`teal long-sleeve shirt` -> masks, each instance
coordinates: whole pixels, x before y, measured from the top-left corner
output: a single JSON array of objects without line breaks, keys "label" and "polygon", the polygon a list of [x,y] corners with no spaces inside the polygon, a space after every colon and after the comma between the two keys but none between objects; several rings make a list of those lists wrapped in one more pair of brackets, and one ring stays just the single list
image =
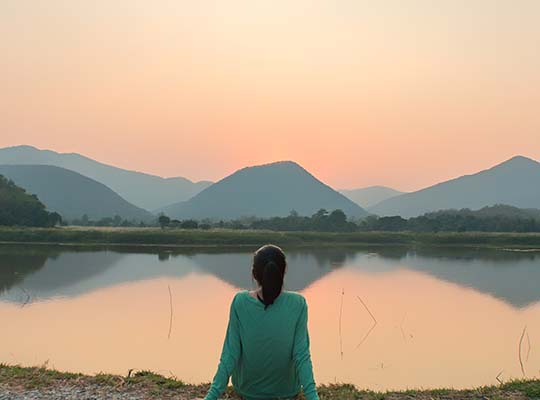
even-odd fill
[{"label": "teal long-sleeve shirt", "polygon": [[306,302],[303,296],[294,292],[283,291],[273,303],[265,309],[264,304],[250,295],[246,290],[236,294],[231,304],[229,322],[218,369],[205,400],[216,400],[223,393],[231,377],[236,392],[246,400],[286,399],[294,397],[303,389],[307,400],[319,400],[314,380],[309,347],[310,343],[307,325],[308,311]]}]

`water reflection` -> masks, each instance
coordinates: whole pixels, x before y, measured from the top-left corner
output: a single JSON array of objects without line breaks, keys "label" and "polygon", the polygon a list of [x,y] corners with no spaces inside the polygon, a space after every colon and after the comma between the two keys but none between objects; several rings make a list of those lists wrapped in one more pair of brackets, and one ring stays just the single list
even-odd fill
[{"label": "water reflection", "polygon": [[45,248],[30,248],[26,251],[22,251],[21,247],[15,246],[2,246],[0,249],[0,294],[8,290],[19,283],[28,275],[35,272],[43,267],[48,258],[54,258],[55,256],[51,251]]},{"label": "water reflection", "polygon": [[[221,250],[185,249],[164,250],[160,249],[122,248],[90,250],[40,246],[0,246],[0,301],[26,303],[58,297],[73,297],[104,287],[163,277],[182,278],[189,274],[210,274],[237,288],[250,288],[254,285],[250,273],[251,251],[245,249],[225,251]],[[402,247],[380,247],[366,250],[340,249],[288,250],[289,267],[285,284],[289,290],[302,291],[334,270],[343,266],[372,274],[388,273],[402,269],[412,270],[488,294],[519,308],[540,301],[540,291],[537,284],[540,280],[540,257],[538,253],[446,248],[427,248],[412,250]]]},{"label": "water reflection", "polygon": [[[340,249],[288,250],[289,269],[286,279],[288,289],[302,291],[309,303],[312,352],[317,380],[322,383],[340,381],[378,390],[413,387],[467,387],[497,383],[495,377],[503,370],[502,379],[522,377],[517,355],[517,346],[522,329],[527,324],[532,350],[524,365],[527,376],[536,376],[540,365],[540,352],[536,351],[540,337],[540,255],[531,253],[446,249],[373,248],[362,250]],[[130,368],[149,369],[166,375],[173,374],[189,382],[205,382],[211,380],[220,352],[231,298],[238,289],[251,287],[250,271],[251,249],[211,250],[177,250],[126,248],[95,249],[36,246],[0,246],[0,362],[35,366],[49,359],[51,367],[88,373],[107,372],[125,374]],[[174,312],[172,331],[168,338],[170,312],[168,286],[172,293]],[[373,328],[373,320],[359,298],[364,302],[377,321]]]}]

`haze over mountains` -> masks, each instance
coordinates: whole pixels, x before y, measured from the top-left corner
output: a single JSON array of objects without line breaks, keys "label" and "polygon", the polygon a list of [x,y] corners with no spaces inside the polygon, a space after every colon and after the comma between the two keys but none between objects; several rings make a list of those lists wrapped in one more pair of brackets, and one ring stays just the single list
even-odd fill
[{"label": "haze over mountains", "polygon": [[0,164],[53,165],[77,172],[107,186],[129,202],[141,208],[148,210],[153,210],[179,201],[186,200],[210,185],[209,181],[194,182],[182,177],[166,178],[139,172],[131,171],[104,164],[79,154],[73,153],[60,153],[49,150],[41,150],[34,147],[25,145],[0,149]]},{"label": "haze over mountains", "polygon": [[43,165],[0,165],[0,174],[12,180],[19,186],[25,189],[28,193],[37,195],[40,201],[46,206],[47,210],[57,212],[64,218],[69,220],[80,219],[85,213],[90,219],[97,220],[107,217],[119,216],[124,219],[142,221],[150,221],[155,217],[147,211],[133,205],[125,200],[112,190],[104,185],[73,171],[53,166]]},{"label": "haze over mountains", "polygon": [[403,194],[383,201],[368,210],[373,213],[382,216],[400,215],[405,218],[418,216],[428,212],[444,209],[456,209],[467,208],[475,210],[489,205],[503,204],[521,208],[540,208],[540,163],[532,159],[520,156],[516,156],[487,170],[453,179],[415,192]]},{"label": "haze over mountains", "polygon": [[[148,211],[158,213],[163,211],[173,219],[231,219],[248,216],[263,218],[288,215],[293,208],[301,215],[310,216],[322,207],[328,210],[342,209],[348,217],[359,218],[367,215],[366,209],[371,213],[381,216],[399,215],[408,218],[439,210],[468,208],[474,210],[493,205],[501,204],[522,208],[540,208],[540,163],[520,155],[484,171],[443,182],[412,193],[402,193],[384,186],[374,186],[360,189],[336,191],[316,178],[298,164],[288,161],[244,168],[214,184],[206,181],[194,183],[185,178],[165,178],[110,166],[78,154],[64,154],[28,146],[17,146],[0,149],[0,160],[4,173],[22,187],[37,195],[49,210],[58,212],[66,219],[80,218],[83,213],[96,219],[118,215],[125,219],[146,221],[151,215]],[[31,165],[27,169],[7,168],[9,164],[14,166]]]},{"label": "haze over mountains", "polygon": [[244,168],[225,178],[204,190],[189,200],[166,207],[161,210],[171,217],[176,218],[194,218],[231,219],[249,216],[265,217],[284,216],[288,215],[293,209],[301,215],[310,216],[323,207],[328,210],[341,209],[350,217],[362,217],[367,215],[366,211],[346,197],[320,181],[299,165],[290,161],[284,161],[265,165]]},{"label": "haze over mountains", "polygon": [[348,190],[344,189],[339,191],[344,195],[359,205],[364,208],[368,208],[373,206],[387,199],[404,193],[388,187],[382,186],[370,186],[370,187]]}]

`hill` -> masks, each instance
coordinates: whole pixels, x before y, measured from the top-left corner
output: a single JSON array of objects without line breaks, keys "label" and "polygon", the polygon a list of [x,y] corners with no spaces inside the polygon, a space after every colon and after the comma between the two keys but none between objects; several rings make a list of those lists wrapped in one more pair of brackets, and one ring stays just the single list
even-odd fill
[{"label": "hill", "polygon": [[36,195],[45,205],[49,211],[58,212],[64,219],[71,220],[86,214],[92,219],[98,219],[106,217],[113,217],[117,215],[125,219],[149,221],[153,218],[152,214],[129,203],[109,188],[102,184],[73,171],[53,166],[43,165],[0,165],[0,174],[6,176],[28,192]]},{"label": "hill", "polygon": [[382,186],[371,186],[363,188],[347,190],[340,190],[340,194],[341,193],[360,206],[364,208],[368,208],[377,204],[387,199],[403,194],[403,192],[388,187]]},{"label": "hill", "polygon": [[372,213],[382,216],[400,215],[405,218],[418,216],[427,213],[443,209],[459,209],[468,208],[473,210],[497,204],[503,204],[521,208],[540,208],[540,162],[521,156],[517,156],[491,168],[472,175],[467,175],[426,188],[419,191],[404,194],[386,200],[368,209]]},{"label": "hill", "polygon": [[126,200],[139,207],[150,210],[165,206],[176,202],[188,199],[210,185],[211,182],[202,181],[196,183],[182,177],[168,178],[122,169],[98,162],[82,155],[74,153],[59,153],[48,150],[41,150],[31,146],[17,146],[0,149],[0,164],[21,165],[51,165],[71,170],[104,184],[113,190]]},{"label": "hill", "polygon": [[166,207],[161,210],[171,217],[176,218],[195,218],[230,219],[248,216],[265,217],[284,216],[295,210],[300,215],[311,215],[323,208],[328,210],[341,209],[350,217],[361,217],[367,215],[366,211],[350,200],[330,187],[321,182],[299,165],[293,162],[286,161],[241,169],[204,190],[189,200]]},{"label": "hill", "polygon": [[18,186],[12,181],[1,175],[0,176],[0,225],[7,226],[21,226],[44,227],[50,227],[55,225],[60,222],[59,216],[45,211],[45,205],[35,196],[29,194],[22,188]]}]

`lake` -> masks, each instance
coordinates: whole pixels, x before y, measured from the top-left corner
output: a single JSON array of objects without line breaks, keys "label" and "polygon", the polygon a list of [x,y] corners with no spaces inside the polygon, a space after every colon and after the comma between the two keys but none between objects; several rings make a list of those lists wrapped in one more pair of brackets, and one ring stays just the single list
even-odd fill
[{"label": "lake", "polygon": [[[540,369],[540,253],[435,248],[417,249],[379,247],[372,249],[286,249],[288,257],[287,289],[301,292],[308,300],[312,355],[317,383],[344,382],[375,390],[449,387],[466,388],[514,378],[538,376]],[[237,290],[253,288],[250,271],[252,249],[185,249],[117,248],[89,249],[71,247],[0,245],[0,362],[25,365],[47,365],[58,370],[90,373],[106,372],[126,375],[129,369],[147,369],[192,383],[210,382],[216,369],[227,322],[230,301]]]}]

